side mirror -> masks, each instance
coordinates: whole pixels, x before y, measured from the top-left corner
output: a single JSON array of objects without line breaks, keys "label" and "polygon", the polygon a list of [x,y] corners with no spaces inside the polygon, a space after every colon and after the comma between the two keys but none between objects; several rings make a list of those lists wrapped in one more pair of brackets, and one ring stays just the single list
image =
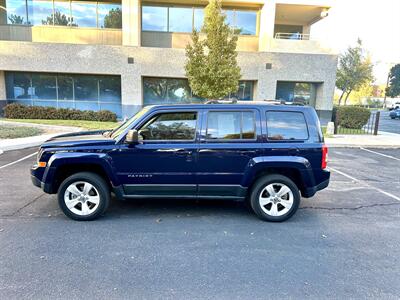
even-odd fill
[{"label": "side mirror", "polygon": [[141,142],[141,139],[139,138],[139,134],[137,130],[135,129],[131,130],[129,130],[126,136],[125,141],[130,144],[137,144]]}]

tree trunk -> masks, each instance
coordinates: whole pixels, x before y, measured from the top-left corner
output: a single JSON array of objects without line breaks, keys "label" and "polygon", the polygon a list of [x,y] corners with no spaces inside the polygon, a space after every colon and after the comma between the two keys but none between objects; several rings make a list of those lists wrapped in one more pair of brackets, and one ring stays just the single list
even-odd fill
[{"label": "tree trunk", "polygon": [[341,105],[341,101],[345,92],[345,90],[343,90],[341,95],[340,96],[338,100],[338,105],[340,106]]},{"label": "tree trunk", "polygon": [[347,105],[347,101],[350,94],[351,94],[352,90],[349,90],[349,91],[346,96],[345,98],[344,105]]}]

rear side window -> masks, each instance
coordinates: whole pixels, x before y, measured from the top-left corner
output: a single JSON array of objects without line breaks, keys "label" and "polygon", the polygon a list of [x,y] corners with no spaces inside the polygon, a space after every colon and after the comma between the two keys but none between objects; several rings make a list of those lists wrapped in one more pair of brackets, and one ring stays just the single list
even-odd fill
[{"label": "rear side window", "polygon": [[254,112],[248,111],[244,112],[236,111],[223,112],[223,111],[216,112],[208,112],[207,131],[206,135],[207,139],[218,140],[230,140],[251,139],[256,139],[255,126],[255,116]]},{"label": "rear side window", "polygon": [[268,140],[307,140],[309,136],[306,122],[303,113],[299,112],[270,111],[266,113],[267,119],[267,124]]}]

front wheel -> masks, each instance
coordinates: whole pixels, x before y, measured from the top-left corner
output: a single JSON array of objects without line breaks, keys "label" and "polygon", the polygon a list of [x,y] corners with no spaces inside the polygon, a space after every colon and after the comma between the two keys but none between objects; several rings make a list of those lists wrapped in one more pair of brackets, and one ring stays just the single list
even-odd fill
[{"label": "front wheel", "polygon": [[110,192],[107,184],[101,177],[96,174],[87,172],[80,172],[82,173],[77,173],[65,179],[61,184],[58,191],[58,198],[59,206],[65,215],[72,219],[80,221],[87,221],[94,220],[105,212],[108,207],[110,200]]},{"label": "front wheel", "polygon": [[282,175],[267,175],[257,180],[252,189],[251,193],[250,202],[254,212],[261,220],[275,222],[281,222],[290,218],[298,209],[300,202],[300,196],[299,189],[293,181],[287,177]]}]

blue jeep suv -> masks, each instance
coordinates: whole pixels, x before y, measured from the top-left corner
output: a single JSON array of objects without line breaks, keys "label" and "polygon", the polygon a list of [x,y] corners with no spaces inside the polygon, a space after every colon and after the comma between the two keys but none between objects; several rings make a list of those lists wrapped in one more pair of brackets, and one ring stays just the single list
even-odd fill
[{"label": "blue jeep suv", "polygon": [[267,221],[283,221],[291,217],[298,209],[301,197],[311,197],[318,191],[328,186],[330,173],[327,169],[327,149],[324,144],[318,117],[313,108],[303,106],[275,105],[253,102],[230,104],[200,104],[146,107],[119,127],[109,132],[88,132],[58,136],[44,143],[39,150],[36,164],[31,169],[32,183],[48,193],[57,193],[59,205],[65,215],[76,220],[92,220],[103,214],[109,205],[111,191],[120,200],[135,198],[186,198],[229,199],[239,201],[247,201],[258,217]]}]

